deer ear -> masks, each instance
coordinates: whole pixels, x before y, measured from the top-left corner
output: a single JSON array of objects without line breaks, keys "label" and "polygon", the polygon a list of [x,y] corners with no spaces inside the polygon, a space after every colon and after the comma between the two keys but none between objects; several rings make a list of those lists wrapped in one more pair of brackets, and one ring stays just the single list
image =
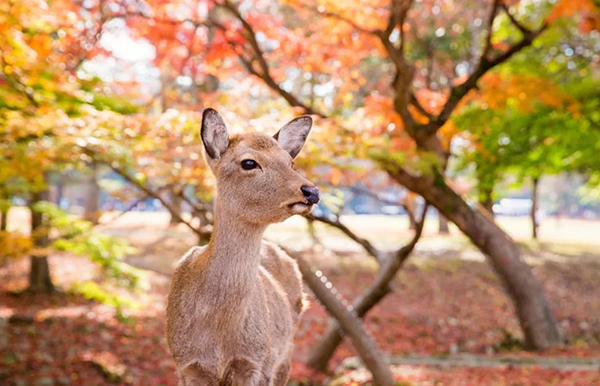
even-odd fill
[{"label": "deer ear", "polygon": [[302,116],[292,120],[281,128],[274,136],[274,137],[278,142],[281,147],[289,153],[292,159],[296,157],[302,148],[304,144],[312,126],[312,118],[309,116]]},{"label": "deer ear", "polygon": [[214,160],[218,160],[220,157],[226,150],[229,144],[229,138],[226,126],[224,121],[220,114],[215,110],[211,108],[208,108],[203,111],[201,129],[201,136],[204,146],[206,152],[209,157]]}]

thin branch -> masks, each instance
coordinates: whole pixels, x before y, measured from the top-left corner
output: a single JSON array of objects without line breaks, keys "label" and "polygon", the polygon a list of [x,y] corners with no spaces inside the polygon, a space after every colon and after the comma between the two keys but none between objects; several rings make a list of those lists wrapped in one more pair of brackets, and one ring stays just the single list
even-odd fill
[{"label": "thin branch", "polygon": [[[223,3],[217,3],[217,5],[223,8],[236,18],[241,24],[246,39],[249,43],[252,50],[252,56],[253,60],[249,60],[240,54],[238,55],[240,60],[249,72],[263,80],[267,86],[276,92],[281,96],[292,106],[302,108],[307,114],[316,115],[326,118],[324,113],[317,111],[312,107],[301,101],[297,97],[283,89],[275,80],[270,73],[270,68],[263,51],[258,42],[255,31],[251,24],[245,19],[235,4],[228,0],[224,0]],[[254,60],[259,64],[260,71],[255,68],[253,64]],[[235,45],[235,43],[228,41],[231,45]],[[220,29],[224,28],[221,24]]]},{"label": "thin branch", "polygon": [[501,54],[492,59],[482,56],[477,66],[473,72],[464,83],[454,87],[450,90],[449,97],[440,114],[434,118],[436,125],[431,125],[430,129],[434,132],[442,126],[450,117],[452,113],[465,95],[475,87],[480,78],[490,70],[499,65],[505,62],[518,52],[531,45],[535,38],[541,34],[548,26],[547,20],[539,29],[525,33],[522,39],[507,50]]},{"label": "thin branch", "polygon": [[525,35],[530,34],[532,31],[517,20],[513,14],[510,11],[508,7],[505,3],[501,2],[500,6],[502,7],[504,12],[506,13],[510,20],[512,24],[514,24],[516,28],[517,28]]},{"label": "thin branch", "polygon": [[338,217],[331,217],[311,214],[306,216],[307,218],[327,224],[338,229],[351,239],[363,247],[366,252],[377,260],[380,261],[382,254],[370,241],[361,237],[356,234],[341,222]]},{"label": "thin branch", "polygon": [[[391,86],[394,91],[394,109],[401,117],[405,128],[410,134],[413,130],[414,124],[414,120],[408,108],[411,103],[410,89],[414,73],[414,68],[409,63],[405,56],[404,50],[405,44],[405,38],[403,28],[405,21],[412,4],[412,0],[393,0],[390,5],[390,12],[386,28],[378,36],[395,68],[396,72]],[[396,28],[399,28],[400,38],[400,44],[397,48],[390,40],[391,35]]]},{"label": "thin branch", "polygon": [[203,232],[195,227],[190,223],[182,218],[180,213],[169,203],[159,194],[155,192],[151,189],[139,181],[134,178],[130,176],[125,172],[109,164],[109,167],[118,174],[122,176],[126,180],[147,194],[159,200],[162,204],[178,222],[180,222],[184,224],[197,235],[204,237],[205,235]]},{"label": "thin branch", "polygon": [[484,47],[483,51],[480,58],[480,61],[487,57],[492,45],[491,43],[493,32],[493,25],[497,14],[498,8],[501,2],[500,0],[494,0],[488,19],[486,31],[486,35]]},{"label": "thin branch", "polygon": [[141,11],[131,11],[133,12],[115,13],[106,16],[106,21],[119,18],[125,19],[137,17],[153,21],[157,23],[168,24],[175,26],[185,24],[190,24],[194,27],[207,26],[212,26],[214,22],[210,19],[204,21],[200,21],[189,18],[179,19],[173,19],[161,17],[151,16]]},{"label": "thin branch", "polygon": [[422,235],[423,230],[427,212],[429,207],[428,201],[424,206],[419,220],[416,225],[415,233],[412,238],[410,242],[398,250],[395,255],[397,260],[399,260],[399,269],[406,259],[410,254],[416,245]]},{"label": "thin branch", "polygon": [[39,102],[35,99],[35,93],[32,88],[26,85],[21,79],[19,75],[15,71],[11,74],[7,74],[1,71],[5,66],[6,61],[3,54],[0,49],[0,74],[3,74],[5,79],[12,89],[20,93],[25,96],[34,107],[38,107],[40,106]]},{"label": "thin branch", "polygon": [[[404,55],[405,39],[404,31],[402,27],[405,21],[409,10],[412,4],[412,0],[404,1],[400,4],[397,0],[393,2],[387,25],[385,29],[368,29],[360,26],[350,19],[336,13],[328,11],[322,12],[318,12],[318,14],[340,20],[350,25],[355,29],[360,32],[378,37],[386,49],[390,58],[394,63],[397,68],[405,68],[407,63],[403,56]],[[432,115],[424,109],[412,92],[410,92],[409,103],[415,107],[419,112],[431,120]],[[396,28],[399,28],[400,40],[400,45],[397,49],[389,40],[391,35]]]},{"label": "thin branch", "polygon": [[[373,191],[356,186],[340,185],[335,185],[336,188],[348,189],[354,192],[354,193],[366,195],[384,204],[390,205],[401,206],[406,206],[400,201],[389,200],[382,197],[380,195]],[[334,185],[328,185],[332,187]]]},{"label": "thin branch", "polygon": [[424,108],[420,103],[414,94],[411,92],[409,96],[410,96],[410,102],[417,110],[417,111],[431,120],[434,116],[424,109]]},{"label": "thin branch", "polygon": [[66,234],[60,235],[49,240],[49,245],[61,239],[65,239],[67,240],[86,235],[90,233],[94,230],[99,226],[104,226],[113,222],[125,214],[129,212],[142,201],[149,196],[145,195],[136,200],[130,205],[125,209],[112,217],[106,221],[102,223],[98,223],[94,224],[88,229],[81,233],[76,233]]},{"label": "thin branch", "polygon": [[397,70],[402,68],[405,64],[404,59],[393,44],[390,41],[390,37],[397,24],[396,15],[394,11],[392,5],[390,12],[387,25],[385,29],[376,34],[384,47],[388,55],[394,64]]},{"label": "thin branch", "polygon": [[195,201],[186,196],[183,190],[182,190],[178,193],[176,193],[178,197],[179,197],[185,202],[191,206],[194,211],[198,212],[202,212],[211,211],[212,209],[212,204],[208,203],[200,202]]},{"label": "thin branch", "polygon": [[101,225],[103,226],[111,223],[115,221],[127,213],[131,211],[140,203],[145,200],[150,196],[147,195],[143,195],[137,199],[126,208],[113,216],[107,220],[101,223],[95,224],[97,225]]},{"label": "thin branch", "polygon": [[404,50],[405,46],[405,36],[403,27],[409,11],[412,5],[412,0],[392,0],[393,6],[394,4],[394,9],[397,14],[400,42],[399,51],[403,57],[405,54]]},{"label": "thin branch", "polygon": [[377,29],[368,29],[360,26],[351,20],[343,16],[333,12],[328,11],[320,12],[317,11],[319,15],[321,15],[343,21],[350,25],[355,29],[360,32],[367,34],[373,35],[377,35],[383,33],[383,30]]},{"label": "thin branch", "polygon": [[94,153],[89,149],[84,148],[83,150],[97,162],[104,164],[127,181],[136,187],[147,195],[158,199],[161,203],[171,214],[177,221],[183,223],[193,232],[200,237],[205,237],[208,235],[200,229],[198,229],[189,222],[183,219],[178,211],[168,202],[164,199],[160,193],[152,189],[145,184],[118,167],[109,162],[98,159]]}]

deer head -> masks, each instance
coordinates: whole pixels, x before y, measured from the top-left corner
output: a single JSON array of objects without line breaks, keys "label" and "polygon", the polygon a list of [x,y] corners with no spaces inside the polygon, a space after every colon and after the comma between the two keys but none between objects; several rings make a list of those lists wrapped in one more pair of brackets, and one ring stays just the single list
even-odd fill
[{"label": "deer head", "polygon": [[217,180],[217,201],[220,209],[236,215],[239,219],[252,224],[263,225],[282,221],[294,214],[309,214],[313,205],[319,202],[319,193],[315,185],[294,170],[293,159],[298,155],[304,144],[312,125],[312,119],[308,116],[301,116],[284,125],[273,137],[258,133],[251,133],[229,136],[225,122],[216,110],[210,108],[203,111],[201,134],[207,161]]}]

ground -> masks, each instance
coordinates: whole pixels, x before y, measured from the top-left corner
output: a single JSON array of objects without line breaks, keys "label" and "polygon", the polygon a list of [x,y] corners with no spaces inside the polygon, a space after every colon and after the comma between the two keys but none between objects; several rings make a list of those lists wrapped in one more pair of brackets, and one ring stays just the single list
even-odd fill
[{"label": "ground", "polygon": [[[533,354],[521,350],[518,343],[521,336],[513,310],[497,279],[480,254],[455,232],[449,236],[437,236],[433,220],[428,225],[424,238],[394,283],[394,291],[367,317],[367,327],[387,354],[395,358],[394,371],[401,385],[492,385],[497,386],[538,385],[589,386],[600,385],[600,314],[600,222],[546,219],[542,224],[540,244],[528,241],[527,221],[523,219],[500,219],[500,223],[518,239],[535,274],[543,283],[567,341],[564,347]],[[10,260],[0,267],[0,385],[104,385],[110,382],[120,385],[176,385],[177,381],[164,337],[164,308],[170,273],[174,262],[195,240],[183,227],[167,228],[168,218],[159,214],[132,213],[104,227],[105,231],[127,238],[140,251],[128,262],[149,269],[146,278],[149,286],[132,296],[139,306],[117,315],[114,308],[85,299],[68,291],[74,282],[96,277],[98,270],[84,258],[63,254],[52,255],[51,262],[54,279],[65,292],[52,296],[17,294],[26,285],[28,264],[27,259]],[[301,218],[270,228],[265,237],[305,251],[305,256],[328,277],[347,299],[353,299],[372,282],[377,267],[371,258],[337,232],[318,227],[318,236],[324,246],[312,246]],[[336,374],[316,375],[302,364],[329,321],[323,309],[313,298],[310,307],[304,316],[297,334],[292,375],[293,382],[310,384],[332,381],[342,385],[366,381],[364,370],[355,370],[351,360],[342,361],[356,354],[346,341],[337,352],[331,366]],[[358,216],[344,219],[354,230],[371,237],[380,247],[398,247],[410,237],[405,220],[390,217]],[[491,367],[461,363],[443,367],[433,359],[458,358],[466,354],[496,359],[499,366]],[[540,358],[588,358],[580,361],[560,361],[544,368],[536,362]],[[432,360],[416,364],[405,358],[417,355]],[[500,359],[507,356],[521,358],[508,365]]]}]

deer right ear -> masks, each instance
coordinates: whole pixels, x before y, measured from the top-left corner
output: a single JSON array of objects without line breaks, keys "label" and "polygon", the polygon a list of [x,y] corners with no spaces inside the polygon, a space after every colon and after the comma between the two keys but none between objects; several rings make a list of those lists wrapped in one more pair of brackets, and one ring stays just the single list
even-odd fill
[{"label": "deer right ear", "polygon": [[224,120],[217,111],[211,108],[208,108],[204,110],[202,117],[201,136],[207,156],[214,160],[218,160],[228,147],[229,143],[229,138],[226,126]]},{"label": "deer right ear", "polygon": [[290,154],[293,160],[298,155],[304,144],[312,126],[312,118],[309,116],[302,116],[292,120],[285,125],[274,135],[274,139],[276,139],[281,147]]}]

